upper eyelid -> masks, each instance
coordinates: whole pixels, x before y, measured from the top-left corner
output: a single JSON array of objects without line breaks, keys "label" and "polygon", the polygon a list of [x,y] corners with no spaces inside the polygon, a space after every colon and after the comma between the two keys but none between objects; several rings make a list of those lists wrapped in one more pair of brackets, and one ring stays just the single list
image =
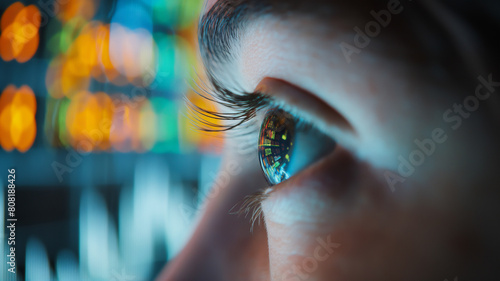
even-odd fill
[{"label": "upper eyelid", "polygon": [[[307,123],[311,123],[313,127],[325,134],[335,139],[349,141],[356,137],[357,133],[348,120],[336,109],[312,93],[285,80],[266,77],[257,85],[257,90],[261,91],[272,98],[274,104],[280,106],[281,108],[295,116],[297,116]],[[344,136],[350,136],[347,138]]]},{"label": "upper eyelid", "polygon": [[314,122],[313,118],[308,118],[300,109],[286,103],[286,102],[278,100],[272,97],[271,98],[270,107],[276,107],[281,109],[292,115],[295,119],[296,124],[303,130],[314,129],[319,131],[328,136],[335,139],[335,137],[331,133],[320,126],[318,126],[318,122]]}]

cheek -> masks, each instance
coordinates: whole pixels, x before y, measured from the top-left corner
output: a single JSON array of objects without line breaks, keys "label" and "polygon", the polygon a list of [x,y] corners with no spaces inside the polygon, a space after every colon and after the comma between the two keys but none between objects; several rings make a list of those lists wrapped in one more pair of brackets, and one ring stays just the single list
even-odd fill
[{"label": "cheek", "polygon": [[[266,220],[289,228],[312,229],[316,231],[319,225],[327,228],[322,231],[329,231],[328,227],[341,215],[348,210],[355,211],[365,207],[369,204],[380,204],[384,200],[387,189],[380,184],[374,173],[370,174],[367,167],[355,160],[351,154],[341,146],[337,146],[333,152],[288,180],[274,187],[268,198],[262,204]],[[371,188],[365,188],[366,184],[372,184]]]},{"label": "cheek", "polygon": [[[419,280],[443,280],[429,278],[435,274],[451,274],[448,266],[454,258],[448,242],[452,222],[443,211],[428,204],[426,199],[419,200],[425,192],[418,192],[422,187],[406,186],[406,192],[392,193],[383,179],[378,176],[384,172],[375,171],[351,158],[347,152],[339,150],[316,165],[278,186],[262,204],[267,229],[271,275],[274,280],[406,280],[409,276],[425,278]],[[435,264],[441,265],[436,270]]]}]

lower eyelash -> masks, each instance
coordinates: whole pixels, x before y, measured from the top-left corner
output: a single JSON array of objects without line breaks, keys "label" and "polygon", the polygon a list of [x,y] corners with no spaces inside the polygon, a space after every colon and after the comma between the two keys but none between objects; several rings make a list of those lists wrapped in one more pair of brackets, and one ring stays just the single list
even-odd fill
[{"label": "lower eyelash", "polygon": [[[256,222],[260,225],[260,221],[263,217],[262,202],[268,198],[270,193],[274,190],[271,186],[267,188],[263,189],[245,197],[241,202],[236,204],[230,211],[230,215],[231,214],[242,215],[246,218],[250,213],[251,215],[250,219],[251,225],[250,231],[253,231],[253,228]],[[238,209],[232,213],[231,211],[236,208]]]}]

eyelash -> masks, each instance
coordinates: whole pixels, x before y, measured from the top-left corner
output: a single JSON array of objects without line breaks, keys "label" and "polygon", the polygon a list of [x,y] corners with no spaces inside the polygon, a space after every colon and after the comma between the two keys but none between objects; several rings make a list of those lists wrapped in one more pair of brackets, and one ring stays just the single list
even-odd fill
[{"label": "eyelash", "polygon": [[[272,106],[273,102],[272,98],[265,94],[257,92],[251,93],[244,93],[246,92],[237,93],[224,89],[212,80],[211,86],[197,84],[198,91],[193,91],[204,99],[212,102],[224,108],[232,109],[232,112],[222,112],[198,106],[186,98],[186,102],[191,113],[190,115],[198,129],[207,132],[224,132],[248,125],[256,117],[258,112],[268,107]],[[236,204],[230,211],[231,214],[242,215],[246,217],[251,214],[250,220],[251,224],[250,230],[252,231],[256,221],[260,224],[260,220],[262,213],[261,202],[266,199],[271,188],[265,188],[245,197],[241,202]],[[215,121],[221,121],[234,122],[231,124],[220,124]]]},{"label": "eyelash", "polygon": [[[232,110],[231,112],[223,112],[201,107],[186,98],[186,103],[193,114],[191,115],[195,124],[200,130],[208,132],[223,132],[232,130],[248,124],[256,117],[258,112],[272,104],[272,98],[265,94],[257,92],[251,93],[242,92],[238,93],[222,88],[215,82],[211,82],[212,86],[200,85],[196,86],[199,90],[195,91],[199,96],[220,106]],[[227,121],[222,124],[216,121]]]},{"label": "eyelash", "polygon": [[[260,92],[246,93],[242,91],[238,93],[220,87],[218,83],[212,80],[211,86],[197,84],[198,91],[194,92],[200,96],[224,108],[232,109],[232,112],[222,112],[201,107],[196,105],[188,99],[186,99],[188,107],[192,112],[191,116],[194,118],[195,125],[201,130],[207,132],[223,132],[250,125],[252,120],[256,117],[259,111],[263,111],[267,108],[277,108],[282,109],[290,114],[295,118],[296,126],[302,130],[309,130],[314,126],[298,116],[297,111],[277,101],[268,95]],[[260,219],[262,215],[261,203],[265,200],[274,189],[273,187],[267,187],[247,196],[230,210],[230,214],[243,215],[246,217],[251,213],[251,232],[256,222],[260,223]],[[220,124],[214,121],[224,121],[233,122],[233,124]],[[254,133],[253,129],[248,133]],[[258,124],[258,128],[260,129],[260,124]],[[232,212],[233,208],[237,210]]]},{"label": "eyelash", "polygon": [[[222,107],[228,108],[233,110],[233,112],[223,112],[198,106],[186,98],[186,102],[189,108],[192,112],[191,116],[199,130],[207,132],[223,132],[237,129],[246,125],[250,125],[251,121],[257,116],[257,113],[266,109],[275,108],[281,109],[289,113],[295,118],[297,126],[303,130],[307,130],[312,128],[312,124],[302,119],[296,110],[288,107],[288,106],[277,101],[268,95],[260,92],[247,93],[243,92],[237,93],[223,88],[217,85],[217,83],[212,83],[212,87],[198,85],[198,90],[194,92],[203,98],[216,104]],[[220,124],[214,121],[222,121],[233,122],[233,124]]]}]

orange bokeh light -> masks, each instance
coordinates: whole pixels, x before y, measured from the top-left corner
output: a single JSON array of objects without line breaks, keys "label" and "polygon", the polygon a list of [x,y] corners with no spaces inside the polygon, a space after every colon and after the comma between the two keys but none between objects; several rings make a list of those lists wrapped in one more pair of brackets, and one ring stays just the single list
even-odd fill
[{"label": "orange bokeh light", "polygon": [[87,91],[80,91],[71,98],[65,116],[66,135],[70,145],[76,149],[85,153],[96,151],[106,151],[112,149],[122,152],[142,152],[151,150],[156,141],[156,115],[149,100],[141,98],[130,99],[127,95],[121,94],[117,94],[110,96],[103,92],[91,93]]},{"label": "orange bokeh light", "polygon": [[2,17],[0,26],[1,26],[2,33],[0,39],[0,55],[4,61],[10,61],[14,59],[21,63],[25,62],[32,58],[38,48],[39,42],[39,29],[41,21],[41,14],[37,7],[33,5],[25,6],[19,2],[16,2],[8,7]]},{"label": "orange bokeh light", "polygon": [[58,99],[65,97],[71,98],[77,93],[88,89],[89,84],[92,78],[102,82],[110,81],[117,85],[124,85],[128,83],[127,78],[120,74],[111,61],[109,50],[110,42],[110,35],[109,24],[105,25],[98,21],[94,21],[85,25],[76,38],[69,47],[66,53],[52,60],[46,75],[46,85],[49,92],[52,97]]},{"label": "orange bokeh light", "polygon": [[106,77],[109,81],[113,81],[118,78],[119,72],[115,68],[111,60],[109,52],[110,38],[110,24],[104,25],[99,25],[96,30],[96,50],[99,62],[93,70],[93,77],[102,82],[106,81]]},{"label": "orange bokeh light", "polygon": [[85,25],[65,53],[52,60],[46,75],[46,85],[50,95],[54,98],[59,99],[65,97],[71,98],[80,91],[88,90],[89,85],[92,78],[104,83],[111,82],[116,85],[122,86],[130,83],[142,87],[148,86],[155,78],[157,69],[156,60],[157,46],[151,34],[145,29],[130,30],[118,24],[113,24],[114,34],[111,34],[111,25],[102,23],[98,21],[92,21]]},{"label": "orange bokeh light", "polygon": [[57,13],[57,17],[64,23],[78,16],[83,18],[86,20],[90,20],[95,14],[98,7],[99,1],[95,0],[72,0],[68,1],[56,1],[56,4],[59,10],[59,13]]},{"label": "orange bokeh light", "polygon": [[66,114],[66,126],[69,136],[71,145],[76,148],[85,152],[89,152],[97,150],[107,150],[111,147],[109,141],[114,109],[113,102],[109,96],[101,92],[94,94],[85,91],[81,91],[72,98]]},{"label": "orange bokeh light", "polygon": [[3,32],[9,25],[13,23],[16,17],[19,13],[24,7],[24,5],[20,2],[15,2],[6,9],[1,19],[1,31]]},{"label": "orange bokeh light", "polygon": [[18,89],[12,85],[10,85],[5,88],[0,97],[0,144],[4,150],[9,151],[16,149],[19,151],[24,153],[30,149],[35,139],[37,129],[35,119],[36,107],[37,107],[34,92],[27,86],[23,86]]}]

